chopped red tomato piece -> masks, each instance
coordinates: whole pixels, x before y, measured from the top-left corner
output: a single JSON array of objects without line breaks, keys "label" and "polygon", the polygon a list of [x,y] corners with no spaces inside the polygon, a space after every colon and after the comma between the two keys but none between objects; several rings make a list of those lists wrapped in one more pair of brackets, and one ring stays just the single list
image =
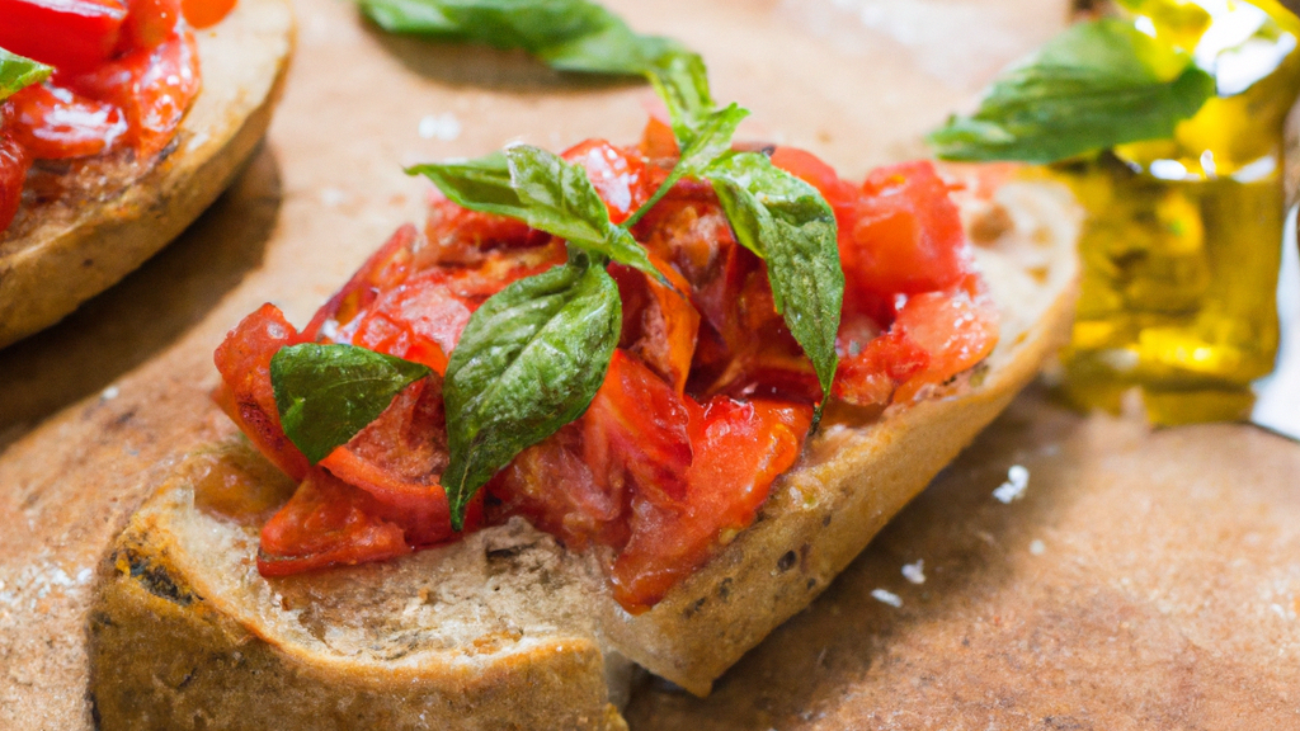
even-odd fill
[{"label": "chopped red tomato piece", "polygon": [[939,384],[977,364],[989,355],[998,341],[998,311],[987,297],[972,298],[968,292],[959,289],[957,292],[932,292],[910,297],[899,311],[895,327],[929,354],[929,362],[925,369],[908,380],[896,393],[896,402],[911,401],[923,387],[929,384]]},{"label": "chopped red tomato piece", "polygon": [[7,229],[20,207],[22,191],[26,175],[32,164],[31,158],[24,147],[15,140],[13,136],[0,130],[0,236]]},{"label": "chopped red tomato piece", "polygon": [[680,153],[675,135],[669,123],[655,114],[652,114],[644,129],[640,147],[641,153],[647,158],[651,160],[674,158],[678,157]]},{"label": "chopped red tomato piece", "polygon": [[964,233],[957,207],[949,198],[949,190],[930,162],[922,161],[877,169],[871,173],[863,187],[863,195],[858,201],[853,222],[840,222],[850,227],[850,246],[841,246],[841,256],[850,291],[863,290],[879,293],[900,293],[907,294],[946,289],[954,285],[968,271],[968,257]]},{"label": "chopped red tomato piece", "polygon": [[670,588],[701,565],[716,550],[753,522],[775,479],[796,462],[811,421],[812,407],[760,400],[743,403],[720,396],[693,410],[692,423],[694,459],[687,473],[688,492],[683,506],[665,507],[648,500],[634,500],[630,519],[631,537],[612,566],[611,579],[616,599],[631,612],[643,611],[660,599]]},{"label": "chopped red tomato piece", "polygon": [[901,332],[892,331],[868,341],[861,351],[844,357],[841,362],[834,385],[835,396],[848,403],[858,406],[883,406],[889,404],[898,386],[926,370],[931,360],[929,353],[921,346],[905,337]]},{"label": "chopped red tomato piece", "polygon": [[773,165],[792,174],[816,188],[827,201],[840,219],[850,214],[860,195],[852,184],[840,178],[833,168],[812,153],[793,147],[778,146],[771,155],[771,161]]},{"label": "chopped red tomato piece", "polygon": [[46,84],[29,86],[13,95],[6,101],[6,130],[37,159],[62,159],[100,154],[111,147],[117,139],[128,132],[128,124],[122,112],[112,104],[84,97],[66,88]]},{"label": "chopped red tomato piece", "polygon": [[628,480],[635,483],[638,493],[657,505],[678,505],[687,493],[686,471],[693,459],[688,429],[689,417],[686,401],[658,376],[633,358],[616,350],[604,382],[582,420],[583,457],[599,486],[607,492],[618,492],[610,488]]},{"label": "chopped red tomato piece", "polygon": [[264,576],[283,576],[338,565],[348,565],[392,558],[411,552],[401,527],[378,516],[381,511],[369,494],[314,468],[299,486],[293,497],[262,528],[257,570]]},{"label": "chopped red tomato piece", "polygon": [[441,379],[431,377],[416,382],[399,394],[381,416],[356,435],[345,445],[338,447],[319,464],[336,476],[367,492],[380,502],[398,509],[408,518],[401,522],[411,527],[405,540],[414,545],[428,545],[444,541],[452,536],[447,498],[438,480],[447,463],[445,421],[441,393]]},{"label": "chopped red tomato piece", "polygon": [[616,263],[608,269],[618,285],[623,309],[623,322],[619,347],[639,357],[643,363],[669,382],[679,394],[684,392],[695,350],[700,318],[698,312],[684,293],[691,291],[689,283],[679,274],[655,255],[650,254],[650,259],[673,286],[669,287],[640,271]]},{"label": "chopped red tomato piece", "polygon": [[139,49],[145,50],[154,48],[172,36],[181,16],[181,0],[127,0],[128,10],[123,27],[120,50],[127,51]]},{"label": "chopped red tomato piece", "polygon": [[219,405],[265,456],[295,480],[302,480],[309,470],[309,462],[283,432],[270,378],[270,360],[280,348],[305,341],[277,308],[269,303],[241,321],[227,336],[215,353],[215,363],[224,380],[215,397]]},{"label": "chopped red tomato piece", "polygon": [[89,70],[110,57],[118,45],[123,23],[127,14],[123,5],[115,0],[0,0],[0,47],[57,68],[79,71]]},{"label": "chopped red tomato piece", "polygon": [[128,139],[133,143],[141,157],[152,157],[162,150],[172,139],[200,86],[197,49],[192,34],[185,31],[170,36],[156,46],[135,50],[118,59],[101,65],[94,71],[68,80],[77,90],[94,98],[108,101],[122,110],[129,125]]},{"label": "chopped red tomato piece", "polygon": [[519,248],[543,243],[526,224],[515,219],[466,209],[440,196],[431,203],[425,229],[428,244],[427,251],[421,254],[421,265],[473,265],[482,261],[492,250]]},{"label": "chopped red tomato piece", "polygon": [[216,24],[226,17],[233,9],[237,0],[182,0],[183,14],[188,23],[196,29],[202,29],[210,27]]},{"label": "chopped red tomato piece", "polygon": [[626,523],[619,520],[624,511],[627,485],[622,481],[598,483],[582,457],[581,422],[575,422],[563,428],[549,439],[524,451],[494,478],[487,488],[500,504],[491,517],[496,523],[511,515],[523,515],[539,528],[556,536],[567,546],[576,550],[584,548],[593,542],[602,545],[620,547],[628,540]]},{"label": "chopped red tomato piece", "polygon": [[591,139],[571,148],[561,155],[568,162],[582,165],[597,192],[606,203],[611,220],[615,224],[621,224],[651,196],[655,190],[649,188],[644,162],[638,157],[603,140]]}]

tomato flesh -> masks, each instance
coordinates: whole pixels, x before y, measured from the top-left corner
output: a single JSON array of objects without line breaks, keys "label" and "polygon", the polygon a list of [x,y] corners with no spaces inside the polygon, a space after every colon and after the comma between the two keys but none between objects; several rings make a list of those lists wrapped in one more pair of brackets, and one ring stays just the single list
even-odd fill
[{"label": "tomato flesh", "polygon": [[200,87],[197,49],[193,35],[187,31],[170,36],[151,47],[137,49],[113,61],[103,64],[93,72],[69,79],[68,83],[89,96],[107,101],[123,112],[128,126],[126,140],[134,145],[140,157],[150,158],[159,153],[171,140]]},{"label": "tomato flesh", "polygon": [[89,70],[110,58],[117,47],[127,13],[125,8],[114,0],[0,0],[0,46],[9,51],[57,68],[78,71]]},{"label": "tomato flesh", "polygon": [[189,24],[196,29],[204,29],[215,25],[227,16],[233,9],[236,4],[237,0],[182,0],[183,15]]},{"label": "tomato flesh", "polygon": [[11,96],[6,103],[7,112],[5,129],[37,159],[62,159],[100,154],[128,131],[128,124],[120,109],[111,104],[81,96],[70,89],[49,85],[32,85]]},{"label": "tomato flesh", "polygon": [[10,134],[0,129],[0,235],[8,227],[14,218],[21,204],[21,195],[27,172],[31,168],[32,160],[25,147]]},{"label": "tomato flesh", "polygon": [[665,506],[644,498],[633,498],[630,520],[631,537],[612,566],[610,577],[616,599],[631,612],[640,613],[659,601],[669,589],[705,562],[714,551],[752,523],[776,478],[795,464],[811,421],[811,406],[759,400],[742,403],[726,397],[717,397],[692,411],[694,459],[686,472],[688,495],[682,506]]},{"label": "tomato flesh", "polygon": [[881,168],[872,172],[864,185],[854,213],[855,218],[848,230],[853,245],[840,249],[846,276],[854,290],[910,294],[945,289],[954,285],[968,270],[968,257],[964,232],[957,207],[949,196],[949,190],[931,163],[924,161]]},{"label": "tomato flesh", "polygon": [[578,164],[584,168],[593,186],[605,202],[612,222],[620,225],[647,200],[654,191],[650,188],[645,164],[640,158],[603,140],[593,139],[579,144],[564,152],[562,156],[567,162]]}]

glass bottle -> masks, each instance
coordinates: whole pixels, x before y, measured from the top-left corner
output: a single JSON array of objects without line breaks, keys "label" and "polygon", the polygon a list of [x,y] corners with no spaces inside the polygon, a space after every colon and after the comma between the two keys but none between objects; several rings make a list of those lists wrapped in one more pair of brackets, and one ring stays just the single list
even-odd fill
[{"label": "glass bottle", "polygon": [[1250,382],[1272,371],[1279,338],[1275,299],[1284,220],[1282,133],[1285,117],[1300,91],[1300,20],[1274,0],[1121,0],[1121,13],[1141,31],[1190,52],[1216,79],[1217,93],[1196,116],[1178,125],[1173,139],[1120,146],[1093,159],[1057,166],[1090,213],[1081,242],[1083,275],[1077,319],[1064,359],[1066,397],[1080,407],[1118,410],[1123,392],[1140,387],[1150,421],[1165,425],[1246,418],[1254,401]]}]

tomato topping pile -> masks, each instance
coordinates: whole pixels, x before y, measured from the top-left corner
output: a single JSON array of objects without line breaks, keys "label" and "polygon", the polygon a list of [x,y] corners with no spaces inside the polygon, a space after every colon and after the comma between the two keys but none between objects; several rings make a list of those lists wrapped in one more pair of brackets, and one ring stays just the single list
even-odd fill
[{"label": "tomato topping pile", "polygon": [[150,160],[166,148],[200,87],[197,48],[190,27],[205,27],[219,21],[234,5],[227,0],[155,0],[0,0],[0,48],[51,66],[56,71],[48,81],[19,90],[0,105],[0,234],[8,228],[16,212],[26,172],[32,161],[85,158],[129,147],[139,160]]},{"label": "tomato topping pile", "polygon": [[[602,555],[615,598],[631,612],[644,611],[752,523],[776,480],[798,461],[821,393],[813,367],[775,310],[764,262],[737,243],[711,185],[688,178],[675,185],[631,230],[668,283],[616,263],[608,266],[624,304],[620,340],[604,380],[586,412],[549,438],[523,451],[479,492],[467,518],[466,532],[521,515],[569,547]],[[258,566],[266,576],[383,559],[455,538],[440,477],[449,462],[442,382],[449,358],[474,310],[509,284],[566,262],[565,242],[513,220],[466,210],[440,197],[432,203],[426,228],[404,227],[299,332],[270,304],[240,322],[215,354],[223,382],[216,400],[266,456],[302,484],[297,493],[264,528]],[[860,187],[843,180],[826,164],[801,149],[776,148],[772,162],[820,189],[835,211],[847,287],[838,344],[842,360],[833,397],[855,406],[877,409],[922,398],[987,357],[997,339],[997,317],[972,260],[948,186],[928,162],[877,169]],[[433,372],[405,389],[379,418],[314,466],[285,438],[270,381],[270,359],[280,347],[306,342],[351,344],[426,364]],[[615,222],[624,220],[655,192],[675,161],[676,145],[654,120],[640,146],[624,148],[591,139],[563,155],[584,166]]]}]

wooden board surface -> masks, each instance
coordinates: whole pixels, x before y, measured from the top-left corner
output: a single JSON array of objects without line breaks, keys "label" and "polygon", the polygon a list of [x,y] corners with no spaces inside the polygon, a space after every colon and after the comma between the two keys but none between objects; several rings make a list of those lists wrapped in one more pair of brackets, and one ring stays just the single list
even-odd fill
[{"label": "wooden board surface", "polygon": [[[635,729],[1044,728],[1262,728],[1300,707],[1300,447],[1246,427],[1220,426],[1148,434],[1139,422],[1069,415],[1030,393],[883,535],[825,597],[743,661],[705,702],[650,686],[629,711]],[[89,728],[83,631],[91,568],[160,469],[205,438],[221,417],[206,397],[216,380],[210,354],[226,330],[264,301],[274,301],[299,325],[403,221],[420,219],[427,184],[401,175],[400,166],[424,160],[482,154],[516,138],[558,149],[590,136],[631,141],[643,122],[648,89],[562,78],[517,55],[386,38],[373,32],[340,0],[299,0],[299,51],[269,141],[229,193],[160,257],[53,329],[0,353],[0,729]],[[672,34],[705,53],[719,99],[736,99],[755,110],[747,136],[805,145],[856,177],[875,164],[923,154],[919,135],[969,99],[1000,67],[1042,42],[1063,25],[1066,5],[1035,0],[663,0],[610,2],[639,30]],[[989,496],[1014,462],[1031,468],[1028,499],[1006,507]],[[923,558],[927,583],[906,583],[900,566]],[[901,609],[882,604],[870,594],[880,587],[900,596]]]}]

